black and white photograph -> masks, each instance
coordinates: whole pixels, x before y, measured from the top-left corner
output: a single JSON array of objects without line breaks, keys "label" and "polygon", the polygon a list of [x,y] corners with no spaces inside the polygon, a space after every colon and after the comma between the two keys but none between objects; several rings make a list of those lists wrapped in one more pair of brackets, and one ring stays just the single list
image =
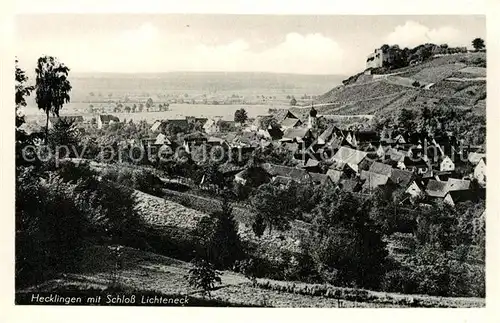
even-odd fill
[{"label": "black and white photograph", "polygon": [[15,254],[15,305],[63,306],[319,308],[481,308],[486,306],[486,148],[487,36],[485,15],[364,15],[160,13],[45,13],[14,16],[14,56],[11,61],[15,86]]}]

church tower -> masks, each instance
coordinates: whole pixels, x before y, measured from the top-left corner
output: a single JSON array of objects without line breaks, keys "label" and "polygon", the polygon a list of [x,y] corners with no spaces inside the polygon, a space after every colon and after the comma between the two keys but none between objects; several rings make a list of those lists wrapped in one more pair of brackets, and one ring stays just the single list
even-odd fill
[{"label": "church tower", "polygon": [[309,129],[315,129],[317,126],[317,112],[313,105],[309,113],[308,126]]}]

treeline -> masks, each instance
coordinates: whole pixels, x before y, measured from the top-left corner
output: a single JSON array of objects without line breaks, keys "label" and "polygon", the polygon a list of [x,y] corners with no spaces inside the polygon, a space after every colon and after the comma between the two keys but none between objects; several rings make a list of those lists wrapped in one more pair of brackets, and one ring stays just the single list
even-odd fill
[{"label": "treeline", "polygon": [[466,144],[479,145],[486,143],[486,116],[475,113],[473,109],[457,109],[453,107],[445,106],[430,108],[425,106],[420,108],[403,108],[392,114],[378,115],[373,119],[373,125],[376,130],[381,131],[385,129],[391,129],[409,132],[425,133],[436,138],[444,135],[448,132],[452,132],[458,139],[463,139]]},{"label": "treeline", "polygon": [[[258,277],[317,283],[329,283],[334,285],[406,293],[418,293],[442,296],[484,296],[484,255],[485,247],[483,210],[485,201],[464,203],[455,208],[442,204],[434,204],[420,210],[410,209],[400,206],[405,194],[380,189],[370,196],[357,195],[329,187],[319,186],[303,187],[293,184],[287,188],[264,183],[250,198],[256,215],[254,230],[258,235],[267,230],[287,230],[292,220],[298,219],[312,224],[314,229],[301,238],[300,253],[276,252],[261,247],[254,254],[256,258],[244,269]],[[406,255],[397,260],[387,252],[386,240],[400,231],[411,236]]]}]

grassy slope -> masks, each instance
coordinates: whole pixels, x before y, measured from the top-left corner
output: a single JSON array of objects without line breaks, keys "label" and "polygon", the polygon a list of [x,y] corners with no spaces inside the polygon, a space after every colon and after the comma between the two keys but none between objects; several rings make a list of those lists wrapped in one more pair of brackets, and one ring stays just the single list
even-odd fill
[{"label": "grassy slope", "polygon": [[[428,304],[439,304],[439,306],[460,307],[479,307],[484,306],[484,300],[473,298],[445,298],[377,292],[365,292],[371,302],[354,301],[348,297],[341,296],[337,297],[312,296],[299,293],[300,288],[312,290],[320,286],[311,284],[282,282],[265,279],[259,279],[257,284],[254,288],[249,280],[237,273],[225,271],[222,276],[222,284],[211,295],[215,299],[238,304],[281,307],[403,307],[410,300],[416,299]],[[176,294],[202,297],[200,291],[189,287],[184,277],[188,272],[189,264],[178,260],[126,247],[122,249],[123,254],[120,269],[114,273],[120,279],[116,282],[130,290],[151,291],[172,295]],[[99,289],[103,290],[113,282],[112,270],[115,266],[112,255],[107,247],[99,246],[90,246],[84,258],[88,261],[83,266],[81,274],[66,274],[61,277],[18,292],[22,293],[31,292],[54,292],[72,287],[80,289]],[[350,290],[322,285],[334,291],[343,291],[347,295]]]},{"label": "grassy slope", "polygon": [[[444,105],[449,105],[461,108],[475,108],[478,113],[484,113],[484,96],[486,92],[486,81],[472,81],[462,82],[445,80],[450,78],[484,77],[484,69],[469,68],[475,66],[474,61],[478,59],[486,59],[486,53],[468,53],[435,58],[422,64],[391,71],[389,73],[398,75],[385,77],[362,75],[352,84],[345,86],[339,86],[320,96],[317,103],[334,103],[333,107],[320,107],[320,113],[345,114],[364,114],[391,113],[403,107],[408,108],[415,108],[420,107],[426,102],[435,101],[429,106]],[[420,84],[436,83],[429,90],[412,88],[407,85],[419,80]]]}]

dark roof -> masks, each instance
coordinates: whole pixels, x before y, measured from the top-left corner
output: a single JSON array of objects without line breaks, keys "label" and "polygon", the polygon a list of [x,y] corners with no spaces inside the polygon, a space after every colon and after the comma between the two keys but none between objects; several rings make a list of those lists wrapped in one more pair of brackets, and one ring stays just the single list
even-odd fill
[{"label": "dark roof", "polygon": [[440,181],[434,180],[429,180],[428,184],[427,182],[426,190],[425,190],[427,195],[433,197],[443,197],[446,195],[447,191],[447,182]]},{"label": "dark roof", "polygon": [[185,135],[183,139],[186,141],[204,141],[208,140],[207,136],[203,133],[199,131],[198,131]]},{"label": "dark roof", "polygon": [[327,175],[326,174],[314,173],[313,172],[309,173],[310,176],[312,181],[315,183],[323,184],[327,183],[332,182],[331,178]]},{"label": "dark roof", "polygon": [[280,123],[286,118],[292,118],[299,119],[295,114],[291,112],[287,109],[275,109],[271,108],[268,112],[272,115],[274,116],[278,123]]},{"label": "dark roof", "polygon": [[308,172],[302,169],[298,168],[279,165],[272,164],[268,163],[264,163],[260,166],[265,170],[272,176],[280,176],[289,177],[299,182],[306,182],[310,180],[310,176]]},{"label": "dark roof", "polygon": [[83,116],[62,116],[58,117],[49,117],[49,121],[54,124],[58,122],[60,120],[76,122],[83,122],[84,120]]},{"label": "dark roof", "polygon": [[416,167],[428,167],[428,163],[424,160],[421,158],[412,158],[405,156],[404,161],[405,166]]},{"label": "dark roof", "polygon": [[271,127],[267,129],[267,131],[272,139],[274,140],[281,139],[283,135],[283,131],[282,133],[281,129],[273,127]]},{"label": "dark roof", "polygon": [[119,122],[119,118],[115,116],[111,115],[100,115],[99,117],[101,121],[101,122],[106,123],[111,122],[109,121]]},{"label": "dark roof", "polygon": [[456,203],[468,201],[474,201],[480,199],[484,199],[485,195],[485,190],[483,189],[479,189],[481,190],[460,190],[452,191],[448,192],[454,203]]},{"label": "dark roof", "polygon": [[376,131],[371,131],[366,130],[362,131],[357,131],[353,134],[355,135],[358,142],[375,142],[379,141],[379,137]]},{"label": "dark roof", "polygon": [[269,175],[265,170],[260,167],[250,167],[241,171],[235,175],[248,181],[246,183],[252,186],[258,186],[269,181],[270,180]]},{"label": "dark roof", "polygon": [[413,179],[414,175],[412,172],[404,170],[396,169],[392,169],[391,171],[390,180],[394,183],[402,187],[407,187]]},{"label": "dark roof", "polygon": [[373,162],[370,167],[369,170],[371,172],[387,176],[391,176],[392,171],[392,167],[389,165],[378,162]]},{"label": "dark roof", "polygon": [[183,129],[187,129],[188,125],[188,120],[186,119],[169,119],[162,122],[166,124],[171,124],[182,128]]}]

